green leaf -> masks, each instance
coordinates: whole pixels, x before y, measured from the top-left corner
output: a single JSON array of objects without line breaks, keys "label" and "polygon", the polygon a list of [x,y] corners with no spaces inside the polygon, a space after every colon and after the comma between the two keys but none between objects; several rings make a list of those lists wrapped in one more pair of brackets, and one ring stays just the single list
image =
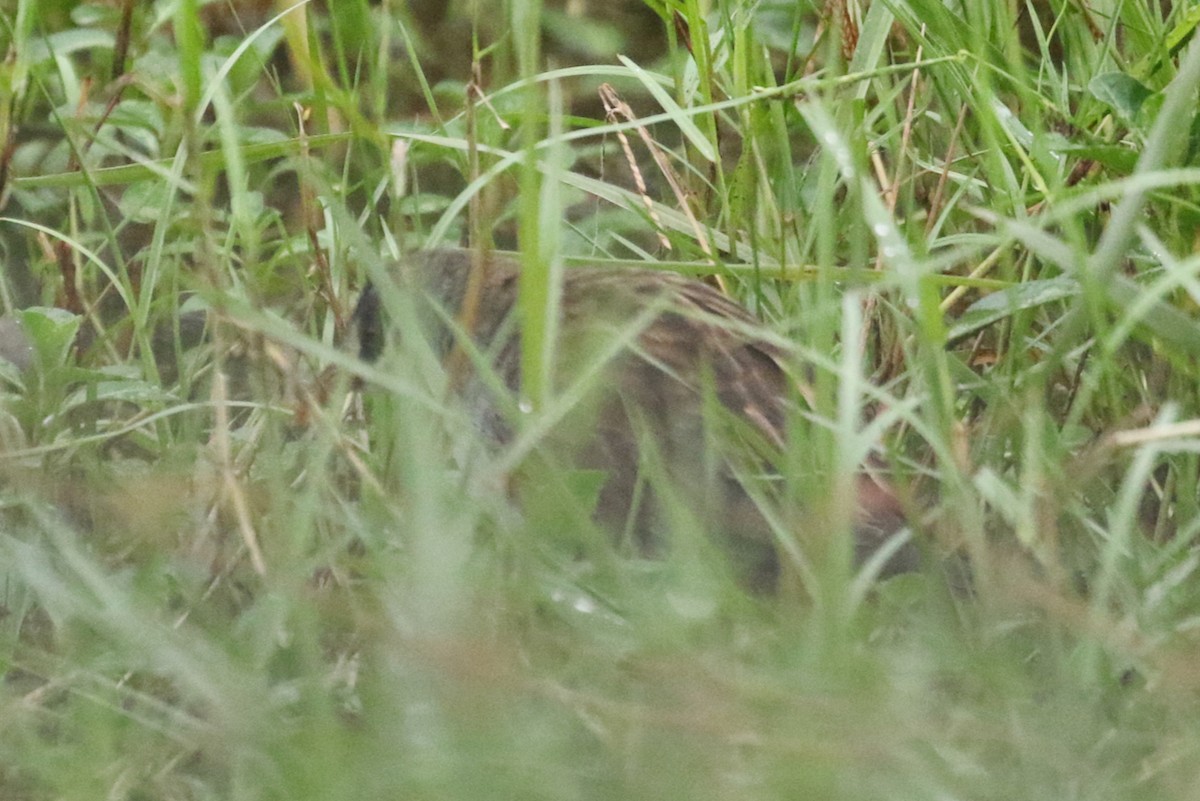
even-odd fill
[{"label": "green leaf", "polygon": [[118,206],[123,216],[128,220],[146,223],[153,223],[159,220],[162,210],[168,203],[174,188],[164,182],[142,181],[130,185],[121,195]]},{"label": "green leaf", "polygon": [[49,369],[63,365],[67,362],[80,322],[80,318],[62,309],[47,307],[32,307],[19,312],[20,322],[36,353],[36,364],[43,369]]},{"label": "green leaf", "polygon": [[1120,175],[1130,175],[1136,166],[1138,153],[1130,147],[1119,145],[1093,144],[1083,144],[1052,148],[1053,152],[1069,156],[1075,159],[1090,159],[1115,172]]},{"label": "green leaf", "polygon": [[16,364],[0,356],[0,386],[14,387],[21,391],[25,388],[22,372]]},{"label": "green leaf", "polygon": [[72,22],[79,27],[86,27],[115,26],[120,18],[120,13],[118,8],[97,3],[84,3],[71,10],[70,17]]},{"label": "green leaf", "polygon": [[951,340],[965,336],[1021,311],[1033,308],[1076,295],[1081,290],[1076,279],[1061,276],[1049,279],[1029,281],[988,295],[973,304],[964,312],[950,329],[949,336]]},{"label": "green leaf", "polygon": [[110,32],[88,29],[71,29],[50,34],[43,39],[33,42],[29,50],[29,59],[32,64],[58,56],[64,56],[76,52],[97,49],[112,49],[115,40]]},{"label": "green leaf", "polygon": [[1109,72],[1097,75],[1089,82],[1088,89],[1096,98],[1110,106],[1120,115],[1129,120],[1134,119],[1145,101],[1154,94],[1152,90],[1127,74],[1120,72]]},{"label": "green leaf", "polygon": [[[164,404],[176,400],[175,396],[161,387],[140,379],[123,376],[111,371],[93,371],[90,377],[94,380],[86,386],[76,390],[63,400],[59,410],[64,412],[98,403],[123,402],[140,407]],[[118,380],[111,380],[115,375]]]}]

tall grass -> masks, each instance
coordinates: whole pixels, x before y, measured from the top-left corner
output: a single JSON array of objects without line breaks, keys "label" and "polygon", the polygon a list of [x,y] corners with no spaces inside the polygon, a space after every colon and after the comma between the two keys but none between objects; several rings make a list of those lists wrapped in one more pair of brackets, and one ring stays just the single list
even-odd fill
[{"label": "tall grass", "polygon": [[[0,798],[466,798],[1189,798],[1195,793],[1197,738],[1197,325],[1196,14],[1164,3],[857,2],[393,3],[80,4],[70,0],[14,0],[1,8],[0,141],[5,141],[0,305],[21,319],[31,352],[0,339]],[[872,585],[851,566],[847,538],[833,533],[799,585],[770,598],[745,594],[705,547],[639,559],[590,529],[586,514],[548,491],[509,492],[509,466],[560,405],[553,372],[558,275],[594,260],[715,275],[794,350],[812,381],[812,409],[794,420],[786,490],[837,533],[847,521],[838,493],[869,451],[885,456],[932,567]],[[502,449],[485,447],[411,315],[394,315],[402,344],[375,367],[349,356],[349,316],[362,283],[417,247],[460,242],[520,250],[524,434]],[[193,346],[194,311],[208,310],[208,338]],[[355,374],[372,386],[360,403],[350,385]]]}]

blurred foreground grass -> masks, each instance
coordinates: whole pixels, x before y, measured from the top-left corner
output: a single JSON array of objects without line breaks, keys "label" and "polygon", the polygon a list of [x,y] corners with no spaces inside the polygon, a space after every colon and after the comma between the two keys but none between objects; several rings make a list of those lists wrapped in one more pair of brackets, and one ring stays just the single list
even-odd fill
[{"label": "blurred foreground grass", "polygon": [[[20,318],[35,347],[0,364],[0,799],[397,798],[1193,798],[1200,764],[1197,547],[1197,324],[1196,13],[1159,4],[1034,4],[893,2],[420,2],[288,4],[15,0],[1,4],[0,135],[4,148],[0,306]],[[969,556],[973,590],[955,589],[937,569],[867,587],[834,557],[780,598],[746,597],[702,548],[660,560],[632,559],[549,505],[515,508],[497,477],[507,455],[483,452],[426,351],[391,360],[360,415],[348,387],[357,365],[341,351],[356,290],[389,259],[421,245],[484,239],[521,250],[531,271],[560,258],[609,258],[721,273],[732,291],[815,366],[814,415],[798,422],[794,464],[814,510],[872,442],[882,444],[930,551]],[[213,312],[209,342],[189,349],[189,311]],[[540,337],[536,312],[522,321],[528,339]]]}]

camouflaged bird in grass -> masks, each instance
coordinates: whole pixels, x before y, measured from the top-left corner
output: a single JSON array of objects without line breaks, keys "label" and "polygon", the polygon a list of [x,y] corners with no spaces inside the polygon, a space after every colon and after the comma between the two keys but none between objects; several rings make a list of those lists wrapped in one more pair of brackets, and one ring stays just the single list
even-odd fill
[{"label": "camouflaged bird in grass", "polygon": [[[787,443],[787,415],[799,396],[784,351],[765,337],[761,325],[745,309],[709,285],[668,271],[576,266],[563,271],[552,372],[555,392],[569,389],[580,399],[544,439],[543,449],[564,468],[601,471],[604,477],[593,517],[613,533],[631,532],[643,554],[661,551],[682,511],[690,524],[705,527],[730,555],[739,578],[759,590],[775,586],[780,571],[779,536],[789,536],[771,528],[759,504],[777,494],[777,470]],[[499,381],[469,375],[456,383],[481,434],[497,446],[510,442],[516,429],[511,411],[521,383],[520,335],[513,312],[517,301],[519,264],[513,257],[492,253],[482,267],[475,314],[462,314],[474,257],[470,250],[416,252],[393,271],[398,287],[413,290],[420,321],[436,351],[444,357],[456,348],[455,330],[467,330]],[[905,526],[901,507],[891,489],[877,476],[864,470],[857,480],[854,525],[856,558],[860,563]],[[382,354],[387,337],[381,292],[369,284],[355,310],[361,358],[373,362]],[[919,557],[909,542],[887,562],[884,575],[914,568]],[[496,397],[495,386],[507,387],[508,398]]]}]

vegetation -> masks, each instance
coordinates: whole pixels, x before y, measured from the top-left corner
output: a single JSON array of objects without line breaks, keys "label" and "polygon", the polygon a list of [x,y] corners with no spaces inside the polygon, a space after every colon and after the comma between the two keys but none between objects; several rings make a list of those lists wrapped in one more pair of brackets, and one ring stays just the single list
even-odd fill
[{"label": "vegetation", "polygon": [[[1198,479],[1200,296],[1196,14],[1186,3],[662,0],[328,2],[3,0],[0,78],[0,308],[22,324],[0,324],[0,791],[3,799],[416,798],[1192,798],[1200,759]],[[521,250],[524,342],[553,341],[542,320],[557,267],[597,259],[716,275],[813,369],[812,412],[795,421],[793,490],[814,519],[833,521],[804,578],[770,598],[745,592],[703,547],[638,559],[532,492],[518,505],[504,487],[516,452],[482,449],[460,403],[445,402],[445,371],[419,347],[371,368],[348,354],[350,310],[364,281],[416,247],[465,241]],[[927,571],[876,582],[853,566],[840,489],[872,448],[882,449],[932,561]],[[528,430],[553,411],[553,385],[530,378]],[[524,375],[545,376],[543,351],[527,347]],[[352,377],[370,381],[363,412]]]}]

